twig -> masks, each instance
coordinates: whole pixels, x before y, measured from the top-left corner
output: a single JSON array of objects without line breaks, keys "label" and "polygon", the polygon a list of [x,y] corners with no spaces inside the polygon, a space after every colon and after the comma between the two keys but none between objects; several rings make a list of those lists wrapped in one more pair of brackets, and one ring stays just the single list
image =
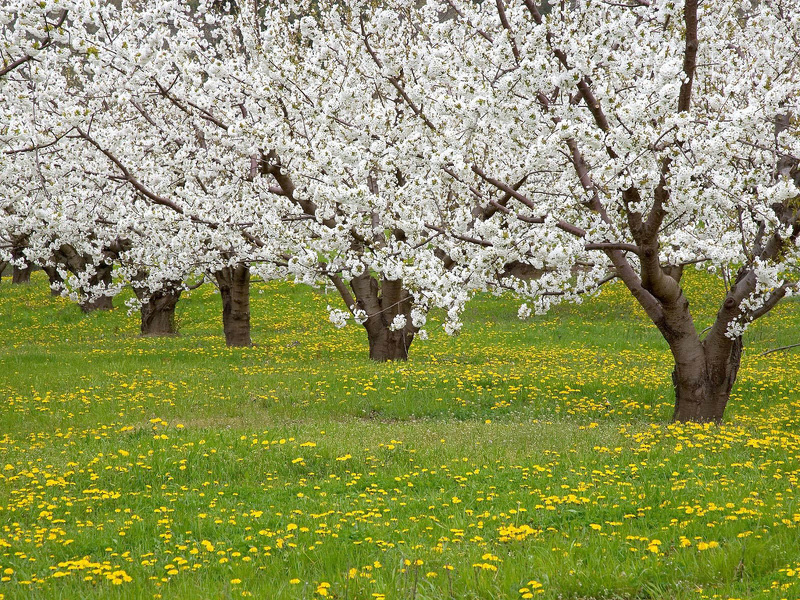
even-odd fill
[{"label": "twig", "polygon": [[759,356],[764,356],[772,353],[791,349],[796,347],[800,347],[800,343],[798,343],[789,345],[768,350],[759,354]]}]

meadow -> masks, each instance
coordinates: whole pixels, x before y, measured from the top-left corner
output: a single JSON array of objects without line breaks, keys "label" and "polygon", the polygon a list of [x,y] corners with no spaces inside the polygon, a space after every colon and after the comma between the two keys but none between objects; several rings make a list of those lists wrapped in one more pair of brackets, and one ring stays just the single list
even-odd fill
[{"label": "meadow", "polygon": [[[280,281],[255,285],[252,310],[254,348],[230,349],[223,344],[218,296],[209,284],[184,296],[178,306],[179,338],[138,338],[137,316],[120,309],[85,316],[67,299],[51,298],[41,272],[29,287],[0,283],[0,599],[169,599],[228,598],[376,600],[573,598],[577,599],[800,598],[800,349],[759,356],[764,350],[800,341],[800,302],[788,300],[748,331],[740,376],[723,425],[672,425],[671,357],[664,342],[621,287],[611,285],[598,297],[521,323],[514,298],[483,297],[469,306],[462,335],[449,339],[431,318],[429,341],[415,341],[408,364],[375,364],[367,359],[365,332],[353,325],[338,331],[327,321],[325,307],[337,297]],[[724,289],[718,279],[691,273],[686,284],[700,329],[708,325]]]}]

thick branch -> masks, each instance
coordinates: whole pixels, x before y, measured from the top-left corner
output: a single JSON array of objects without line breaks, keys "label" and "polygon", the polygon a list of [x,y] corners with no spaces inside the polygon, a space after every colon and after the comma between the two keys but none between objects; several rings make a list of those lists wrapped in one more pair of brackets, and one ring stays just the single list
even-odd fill
[{"label": "thick branch", "polygon": [[750,312],[748,316],[752,320],[758,319],[769,312],[780,300],[784,298],[787,292],[788,285],[784,284],[773,291],[761,307]]},{"label": "thick branch", "polygon": [[[294,194],[296,187],[290,175],[283,170],[279,157],[274,151],[270,151],[267,155],[261,158],[261,169],[262,173],[272,175],[278,184],[279,189],[274,189],[270,186],[270,191],[279,195],[283,195],[300,208],[301,208],[306,215],[316,219],[317,217],[318,206],[313,201],[297,198]],[[336,221],[332,218],[328,218],[321,221],[323,225],[332,229],[336,228]]]},{"label": "thick branch", "polygon": [[77,128],[78,134],[92,145],[109,159],[122,173],[125,179],[138,191],[143,195],[155,203],[169,208],[179,214],[184,215],[185,211],[171,200],[162,196],[160,196],[151,191],[137,179],[133,175],[125,165],[112,153],[103,147],[93,138],[79,128]]},{"label": "thick branch", "polygon": [[634,244],[605,242],[599,242],[597,243],[589,243],[584,246],[584,250],[601,250],[605,251],[612,250],[619,250],[625,252],[631,252],[638,255],[641,254],[641,248]]},{"label": "thick branch", "polygon": [[506,15],[503,0],[496,0],[496,2],[499,18],[503,28],[507,30],[512,52],[516,62],[519,63],[520,59],[520,54],[514,38],[513,31]]},{"label": "thick branch", "polygon": [[[472,165],[471,170],[485,181],[510,196],[518,200],[526,206],[534,210],[536,209],[535,203],[512,187],[495,178],[489,177],[478,165]],[[586,231],[574,225],[562,220],[557,220],[556,225],[558,228],[577,237],[585,237]],[[540,222],[538,220],[529,222]],[[541,222],[545,222],[543,218]]]},{"label": "thick branch", "polygon": [[685,50],[684,55],[683,70],[685,78],[680,89],[678,108],[678,112],[688,111],[691,104],[691,97],[694,78],[697,64],[696,61],[699,43],[698,39],[697,0],[686,0],[684,7],[685,39]]},{"label": "thick branch", "polygon": [[356,304],[355,300],[342,279],[337,275],[328,274],[328,277],[334,285],[345,303],[349,311],[352,313]]},{"label": "thick branch", "polygon": [[[141,194],[150,200],[155,204],[166,207],[180,215],[185,216],[195,223],[205,225],[214,229],[218,228],[219,224],[199,217],[195,215],[187,215],[184,209],[168,198],[159,195],[153,192],[138,180],[122,162],[111,152],[103,147],[93,138],[84,132],[80,128],[76,128],[79,136],[87,141],[108,158],[122,173],[125,180],[129,183]],[[245,230],[240,230],[241,235],[248,241],[259,247],[264,247],[265,243]]]}]

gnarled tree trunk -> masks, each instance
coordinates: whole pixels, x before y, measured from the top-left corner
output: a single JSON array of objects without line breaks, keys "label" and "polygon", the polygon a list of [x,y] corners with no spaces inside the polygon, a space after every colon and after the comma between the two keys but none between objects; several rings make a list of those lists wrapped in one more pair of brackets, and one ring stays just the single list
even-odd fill
[{"label": "gnarled tree trunk", "polygon": [[12,272],[12,284],[28,284],[30,281],[31,273],[33,269],[32,265],[28,264],[24,267],[19,267],[15,265]]},{"label": "gnarled tree trunk", "polygon": [[242,347],[252,345],[250,330],[250,273],[249,266],[245,264],[239,264],[233,267],[227,267],[214,273],[222,300],[223,314],[223,327],[227,346],[232,347]]},{"label": "gnarled tree trunk", "polygon": [[726,352],[721,355],[717,352],[709,352],[704,342],[702,356],[695,360],[677,360],[672,376],[675,393],[675,407],[673,415],[673,421],[719,422],[722,420],[740,364],[742,349],[742,338],[738,337],[730,343]]},{"label": "gnarled tree trunk", "polygon": [[414,333],[403,329],[391,331],[384,323],[376,324],[371,324],[365,323],[364,325],[367,332],[369,347],[369,355],[370,359],[381,362],[398,360],[405,361],[408,359],[408,351],[414,337]]},{"label": "gnarled tree trunk", "polygon": [[142,336],[173,336],[178,334],[175,318],[175,311],[182,292],[179,285],[168,286],[151,293],[145,288],[134,288],[135,295],[141,300],[147,299],[141,304],[140,311],[141,321],[140,330]]},{"label": "gnarled tree trunk", "polygon": [[[640,254],[642,265],[642,279],[637,277],[616,251],[610,253],[620,276],[658,328],[669,346],[675,362],[672,377],[675,394],[674,421],[718,422],[722,420],[740,364],[742,349],[742,337],[728,335],[731,325],[744,316],[741,305],[742,300],[755,288],[755,272],[743,268],[728,293],[706,338],[702,340],[695,326],[687,299],[680,284],[683,272],[682,267],[662,267],[658,261],[657,246],[649,239]],[[768,301],[774,304],[778,298]]]},{"label": "gnarled tree trunk", "polygon": [[33,269],[33,265],[27,261],[23,251],[28,241],[27,236],[14,238],[14,245],[11,252],[14,263],[12,270],[12,284],[26,284],[30,282],[31,273]]},{"label": "gnarled tree trunk", "polygon": [[[75,275],[85,272],[90,263],[88,258],[80,254],[69,244],[62,244],[53,254],[53,260],[65,266],[69,272]],[[113,297],[103,295],[83,300],[77,304],[83,312],[88,313],[98,310],[111,310],[114,306]],[[113,268],[112,262],[102,262],[94,267],[94,272],[89,279],[89,286],[93,287],[102,284],[107,287],[111,285],[111,279]],[[107,255],[111,258],[113,251],[108,251]]]},{"label": "gnarled tree trunk", "polygon": [[[695,326],[687,299],[680,284],[683,268],[663,267],[651,260],[657,254],[646,251],[642,253],[644,274],[643,281],[646,287],[633,287],[634,295],[651,317],[669,345],[675,362],[672,377],[675,394],[673,421],[718,422],[722,420],[740,364],[742,351],[742,337],[729,335],[731,324],[743,317],[741,302],[754,288],[756,279],[752,270],[742,269],[728,293],[706,338],[702,340]],[[768,301],[774,304],[779,298]]]},{"label": "gnarled tree trunk", "polygon": [[[333,281],[346,303],[351,302],[348,306],[354,306],[367,314],[367,318],[363,325],[367,333],[370,359],[381,362],[398,360],[407,361],[409,349],[418,330],[412,323],[411,313],[413,297],[403,286],[401,280],[389,280],[384,278],[380,281],[366,272],[350,280],[350,285],[355,295],[355,299],[350,295],[340,281]],[[404,327],[393,329],[392,325],[397,315],[402,315],[405,319]]]},{"label": "gnarled tree trunk", "polygon": [[[63,244],[54,252],[53,259],[64,266],[72,273],[76,275],[85,272],[90,263],[89,259],[79,253],[70,244]],[[116,249],[108,249],[105,254],[109,261],[94,265],[94,272],[89,279],[89,287],[95,287],[101,284],[106,287],[111,286],[113,267],[111,261],[116,253]],[[92,312],[96,310],[111,310],[113,306],[113,297],[104,295],[86,299],[78,303],[84,313]]]}]

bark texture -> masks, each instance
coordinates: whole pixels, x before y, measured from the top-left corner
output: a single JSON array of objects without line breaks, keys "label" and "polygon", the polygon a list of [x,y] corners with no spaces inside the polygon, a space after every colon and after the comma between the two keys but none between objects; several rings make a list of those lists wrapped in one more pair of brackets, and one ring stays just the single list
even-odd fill
[{"label": "bark texture", "polygon": [[700,361],[688,363],[684,360],[677,362],[673,374],[673,383],[675,391],[675,407],[673,415],[673,421],[719,422],[722,420],[741,361],[742,339],[737,337],[730,345],[727,355],[721,357],[721,361],[715,358],[716,352],[704,352]]},{"label": "bark texture", "polygon": [[370,359],[380,362],[391,361],[406,361],[408,358],[408,352],[414,337],[414,334],[405,330],[406,329],[393,331],[381,324],[376,327],[371,327],[365,324],[369,345],[369,355]]},{"label": "bark texture", "polygon": [[[85,272],[91,263],[91,258],[78,253],[70,244],[63,244],[54,252],[53,259],[75,275]],[[93,266],[94,272],[89,279],[88,286],[93,287],[102,285],[108,288],[112,281],[113,261],[120,249],[108,249],[103,253],[107,259]],[[89,297],[78,303],[84,313],[92,312],[96,310],[111,310],[113,306],[113,297],[104,295]]]},{"label": "bark texture", "polygon": [[229,347],[243,347],[252,345],[250,319],[250,270],[247,264],[239,264],[233,267],[227,267],[214,273],[222,300],[223,326],[226,342]]},{"label": "bark texture", "polygon": [[142,336],[173,336],[178,334],[175,318],[175,311],[182,291],[178,285],[168,286],[150,294],[148,289],[140,288],[134,288],[135,295],[141,300],[145,299],[140,308],[141,323],[140,330]]},{"label": "bark texture", "polygon": [[12,284],[28,284],[30,281],[31,273],[34,267],[28,263],[23,268],[19,267],[15,265],[12,271]]},{"label": "bark texture", "polygon": [[14,246],[11,251],[12,257],[16,263],[22,262],[22,267],[15,264],[12,269],[12,284],[26,284],[30,282],[31,273],[33,269],[33,265],[26,260],[23,251],[28,238],[20,238],[15,241]]},{"label": "bark texture", "polygon": [[689,304],[680,283],[683,272],[681,268],[664,268],[660,266],[655,246],[651,240],[640,238],[643,247],[641,279],[632,278],[626,273],[626,283],[648,313],[668,344],[674,359],[672,378],[675,394],[673,421],[718,422],[722,420],[739,367],[742,349],[742,337],[729,337],[728,332],[730,324],[742,315],[739,304],[750,288],[743,273],[729,293],[707,337],[703,341],[694,323]]},{"label": "bark texture", "polygon": [[[411,316],[412,296],[403,286],[401,280],[378,279],[366,272],[350,281],[350,286],[355,296],[342,294],[346,303],[364,311],[368,316],[363,325],[367,333],[370,359],[380,362],[400,360],[404,361],[408,359],[408,351],[419,328],[413,326]],[[403,315],[407,321],[402,329],[392,330],[391,325],[397,315]],[[338,289],[342,283],[335,283]]]},{"label": "bark texture", "polygon": [[[80,301],[79,306],[83,312],[88,313],[98,310],[109,310],[113,309],[113,297],[103,295]],[[112,265],[103,262],[102,264],[95,266],[95,273],[91,276],[89,281],[91,286],[101,285],[110,286],[112,279]]]}]

